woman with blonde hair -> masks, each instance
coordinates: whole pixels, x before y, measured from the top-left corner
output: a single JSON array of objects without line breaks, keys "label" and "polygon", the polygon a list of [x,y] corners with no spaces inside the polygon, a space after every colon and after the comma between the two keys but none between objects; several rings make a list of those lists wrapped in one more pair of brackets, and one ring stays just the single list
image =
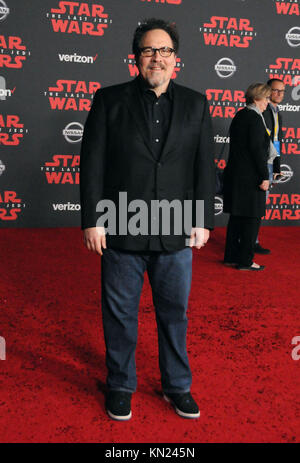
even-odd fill
[{"label": "woman with blonde hair", "polygon": [[230,213],[227,229],[224,265],[235,266],[240,270],[250,270],[254,271],[263,270],[264,266],[253,262],[255,241],[259,230],[261,219],[265,212],[266,192],[269,188],[269,174],[267,165],[277,154],[269,136],[262,114],[268,104],[271,91],[268,85],[261,83],[254,83],[249,86],[246,92],[246,107],[236,113],[230,127],[230,149],[228,162],[224,172],[224,212]]}]

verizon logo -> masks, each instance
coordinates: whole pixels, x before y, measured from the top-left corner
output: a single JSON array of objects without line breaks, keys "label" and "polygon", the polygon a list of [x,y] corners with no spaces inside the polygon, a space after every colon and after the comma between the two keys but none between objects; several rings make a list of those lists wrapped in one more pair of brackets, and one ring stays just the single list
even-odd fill
[{"label": "verizon logo", "polygon": [[15,91],[16,87],[15,86],[13,90],[9,89],[4,89],[0,87],[0,100],[4,100],[8,97],[11,97]]},{"label": "verizon logo", "polygon": [[[7,89],[6,86],[6,79],[2,76],[0,76],[0,100],[4,100],[8,97],[10,97],[14,94],[16,87],[13,88],[15,89]],[[0,0],[0,4],[1,2],[1,0]]]},{"label": "verizon logo", "polygon": [[52,204],[54,211],[66,211],[64,210],[73,211],[79,211],[81,208],[80,204],[73,204],[69,202],[68,203],[62,204]]},{"label": "verizon logo", "polygon": [[61,62],[72,62],[76,63],[93,64],[97,58],[98,56],[98,54],[97,53],[94,57],[92,56],[84,56],[78,55],[75,53],[71,55],[69,54],[63,54],[59,53],[58,55]]}]

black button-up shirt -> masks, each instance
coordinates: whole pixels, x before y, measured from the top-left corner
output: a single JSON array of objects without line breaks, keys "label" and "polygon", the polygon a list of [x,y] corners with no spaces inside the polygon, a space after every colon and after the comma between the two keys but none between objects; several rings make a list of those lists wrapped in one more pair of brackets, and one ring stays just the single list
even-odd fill
[{"label": "black button-up shirt", "polygon": [[157,160],[159,159],[168,133],[172,111],[172,82],[170,82],[166,92],[157,97],[155,92],[147,87],[146,83],[141,79],[139,79],[142,99],[144,105],[146,120],[150,136],[152,150],[154,155]]},{"label": "black button-up shirt", "polygon": [[[172,111],[173,89],[173,83],[171,80],[166,91],[166,92],[157,97],[155,92],[149,88],[144,80],[140,76],[138,80],[139,83],[140,93],[144,107],[147,126],[150,134],[151,146],[154,156],[157,161],[160,159],[164,145],[166,141],[171,119]],[[159,236],[155,235],[153,236],[149,236],[148,247],[148,251],[165,251]],[[151,227],[149,223],[149,234],[151,230]],[[161,221],[161,216],[156,219]]]}]

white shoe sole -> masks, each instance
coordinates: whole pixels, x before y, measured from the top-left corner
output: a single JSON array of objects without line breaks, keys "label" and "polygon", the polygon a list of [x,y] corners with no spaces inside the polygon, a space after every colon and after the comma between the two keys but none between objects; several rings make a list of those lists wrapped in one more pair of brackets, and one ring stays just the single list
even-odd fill
[{"label": "white shoe sole", "polygon": [[200,416],[200,411],[197,413],[186,413],[177,408],[177,407],[173,401],[168,397],[164,394],[164,396],[163,396],[165,400],[173,405],[177,414],[182,417],[191,419],[194,418],[199,418]]},{"label": "white shoe sole", "polygon": [[111,418],[118,421],[126,421],[130,419],[131,419],[132,415],[132,414],[131,410],[130,413],[128,415],[124,416],[115,415],[107,409],[107,412],[110,418]]}]

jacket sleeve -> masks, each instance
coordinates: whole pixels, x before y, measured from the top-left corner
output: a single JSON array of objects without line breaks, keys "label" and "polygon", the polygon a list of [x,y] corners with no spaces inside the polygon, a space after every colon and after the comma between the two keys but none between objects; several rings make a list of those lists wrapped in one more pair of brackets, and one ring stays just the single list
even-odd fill
[{"label": "jacket sleeve", "polygon": [[97,90],[93,100],[92,106],[89,113],[85,124],[80,155],[80,191],[81,213],[81,229],[96,227],[96,222],[99,216],[96,212],[97,203],[102,199],[104,186],[105,157],[106,153],[106,117],[104,103],[101,90]]},{"label": "jacket sleeve", "polygon": [[249,153],[255,165],[257,171],[260,178],[260,183],[264,180],[269,180],[269,174],[267,165],[268,153],[268,147],[266,144],[266,137],[267,133],[261,117],[252,110],[251,120],[249,122]]},{"label": "jacket sleeve", "polygon": [[[200,130],[199,142],[194,165],[194,183],[193,206],[193,227],[203,227],[212,230],[214,227],[214,209],[215,191],[216,169],[214,159],[214,154],[213,135],[212,124],[207,100],[204,96],[204,107],[202,115]],[[204,206],[204,225],[201,218],[201,205]],[[200,212],[200,213],[196,214],[196,210]]]},{"label": "jacket sleeve", "polygon": [[280,156],[278,156],[274,159],[273,164],[273,173],[280,173],[281,169],[280,162]]}]

